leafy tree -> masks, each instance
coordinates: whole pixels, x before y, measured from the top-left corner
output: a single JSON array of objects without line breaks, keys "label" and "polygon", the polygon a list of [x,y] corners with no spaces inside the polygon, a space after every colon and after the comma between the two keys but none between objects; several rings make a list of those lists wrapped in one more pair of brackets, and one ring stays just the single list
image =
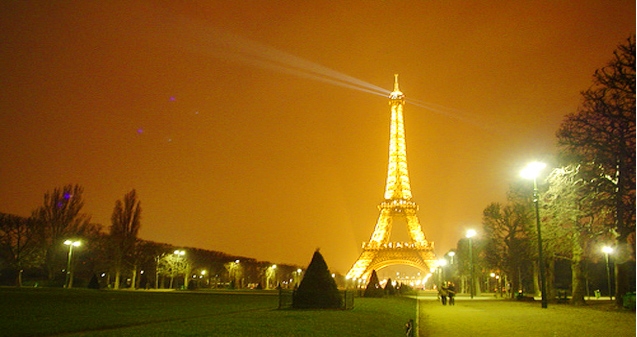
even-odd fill
[{"label": "leafy tree", "polygon": [[[117,199],[112,216],[112,224],[110,228],[110,236],[112,244],[113,254],[113,260],[115,272],[115,280],[114,289],[119,289],[121,275],[126,259],[130,259],[134,251],[138,233],[140,228],[140,221],[142,209],[135,190],[134,189],[125,195],[123,201]],[[137,274],[135,269],[133,276],[133,287],[136,283],[135,278]]]},{"label": "leafy tree", "polygon": [[78,185],[72,185],[68,184],[61,188],[56,188],[51,192],[46,192],[44,196],[44,204],[34,211],[32,216],[35,220],[40,229],[41,238],[41,242],[46,253],[45,258],[45,262],[48,272],[49,281],[53,281],[58,270],[62,269],[64,252],[61,248],[64,240],[74,237],[82,237],[84,233],[88,232],[94,227],[90,222],[90,216],[86,214],[81,213],[84,203],[83,196],[83,188]]},{"label": "leafy tree", "polygon": [[331,274],[323,257],[318,250],[314,252],[313,257],[308,267],[305,275],[293,297],[293,308],[341,308],[342,304],[342,300],[335,281]]},{"label": "leafy tree", "polygon": [[35,267],[41,265],[44,260],[44,255],[39,240],[36,223],[30,218],[26,218],[10,214],[0,213],[0,259],[17,270],[16,286],[21,287],[23,270],[25,268]]},{"label": "leafy tree", "polygon": [[371,276],[369,281],[364,292],[364,297],[383,297],[384,295],[384,290],[380,284],[380,283],[376,270],[372,270]]},{"label": "leafy tree", "polygon": [[616,291],[617,305],[621,305],[621,295],[635,288],[634,282],[630,281],[634,273],[635,259],[634,241],[635,233],[635,119],[635,36],[631,36],[625,44],[620,45],[614,53],[613,59],[604,67],[595,71],[592,87],[582,93],[583,102],[576,112],[566,116],[557,133],[558,143],[566,156],[575,164],[585,164],[595,168],[596,174],[585,184],[589,192],[595,199],[597,204],[613,212],[613,221],[607,228],[616,238],[617,247],[616,264]]}]

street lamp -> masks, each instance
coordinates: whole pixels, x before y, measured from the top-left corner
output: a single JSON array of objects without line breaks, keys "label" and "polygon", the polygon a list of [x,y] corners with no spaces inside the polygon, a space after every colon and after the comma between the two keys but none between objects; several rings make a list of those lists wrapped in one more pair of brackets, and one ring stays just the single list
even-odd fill
[{"label": "street lamp", "polygon": [[266,288],[269,289],[275,287],[276,283],[276,270],[277,266],[278,265],[274,264],[272,266],[268,268],[267,278],[266,283]]},{"label": "street lamp", "polygon": [[455,251],[450,251],[448,254],[448,255],[450,258],[450,264],[453,265],[453,261],[455,260],[453,260],[455,255]]},{"label": "street lamp", "polygon": [[443,258],[438,260],[439,276],[439,287],[442,287],[443,284],[445,279],[444,274],[444,268],[447,264],[447,260]]},{"label": "street lamp", "polygon": [[[178,272],[179,270],[183,271],[184,275],[184,287],[186,287],[187,279],[186,271],[184,270],[183,269],[184,265],[179,262],[182,262],[181,259],[186,253],[184,250],[176,250],[175,249],[174,254],[176,257],[176,265]],[[172,287],[172,278],[171,280],[171,289]]]},{"label": "street lamp", "polygon": [[478,233],[474,230],[472,229],[468,229],[466,233],[466,238],[470,239],[469,240],[469,245],[470,267],[470,298],[473,299],[474,297],[474,269],[473,256],[472,241],[472,237],[473,237]]},{"label": "street lamp", "polygon": [[611,283],[610,271],[609,262],[609,254],[613,254],[613,248],[608,246],[603,246],[602,251],[605,255],[606,266],[607,276],[608,293],[609,293],[610,300],[612,300]]},{"label": "street lamp", "polygon": [[68,246],[69,246],[69,251],[67,261],[66,278],[65,283],[65,287],[68,288],[72,288],[73,278],[73,276],[71,268],[72,263],[71,265],[73,251],[73,247],[78,247],[81,245],[81,241],[77,240],[78,241],[67,240],[63,243]]},{"label": "street lamp", "polygon": [[539,209],[539,203],[537,183],[537,177],[540,171],[546,167],[546,164],[538,162],[532,162],[525,167],[521,172],[521,176],[527,179],[533,179],[533,201],[535,205],[536,221],[538,240],[538,253],[541,284],[541,308],[547,308],[546,279],[545,266],[542,251],[542,242]]}]

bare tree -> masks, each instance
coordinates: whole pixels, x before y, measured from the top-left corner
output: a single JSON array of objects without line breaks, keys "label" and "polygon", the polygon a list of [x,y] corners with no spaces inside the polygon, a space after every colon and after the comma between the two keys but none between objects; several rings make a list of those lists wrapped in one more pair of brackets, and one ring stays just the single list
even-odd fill
[{"label": "bare tree", "polygon": [[183,275],[184,279],[184,287],[188,287],[187,283],[189,278],[188,276],[192,268],[192,264],[185,256],[185,254],[180,253],[184,251],[180,251],[178,250],[173,253],[169,254],[164,254],[158,258],[157,269],[157,274],[170,277],[170,281],[169,288],[173,288],[174,280],[178,275]]},{"label": "bare tree", "polygon": [[634,274],[635,256],[634,246],[635,228],[635,118],[635,37],[632,36],[614,52],[614,58],[604,67],[595,72],[592,87],[582,93],[583,101],[577,112],[567,115],[557,133],[558,141],[566,156],[572,158],[573,163],[580,163],[596,166],[598,174],[586,184],[591,194],[608,209],[612,210],[614,221],[607,229],[615,235],[617,244],[616,269],[616,297],[618,306],[622,305],[622,295],[634,288],[629,275]]},{"label": "bare tree", "polygon": [[544,195],[543,201],[545,205],[545,209],[547,228],[551,229],[553,245],[558,247],[558,252],[571,261],[572,281],[572,294],[571,303],[577,305],[585,304],[584,296],[586,295],[586,279],[585,268],[586,262],[590,257],[593,242],[604,234],[606,226],[612,223],[612,218],[604,207],[600,207],[596,202],[595,197],[585,188],[586,182],[590,180],[591,169],[581,165],[568,165],[553,170],[547,179],[549,183],[549,189]]},{"label": "bare tree", "polygon": [[34,211],[32,216],[35,220],[42,236],[42,243],[46,253],[45,261],[48,272],[48,277],[51,282],[55,279],[56,271],[60,269],[63,250],[60,249],[64,240],[74,237],[82,236],[83,233],[91,229],[90,216],[81,212],[84,202],[82,195],[84,189],[78,185],[69,185],[60,188],[56,188],[51,192],[44,193],[44,204]]},{"label": "bare tree", "polygon": [[485,260],[491,267],[501,270],[510,282],[512,289],[520,290],[525,288],[522,276],[528,274],[526,270],[528,266],[533,264],[531,257],[530,241],[528,230],[531,221],[529,208],[520,203],[510,202],[504,206],[499,203],[493,203],[489,205],[484,209],[482,222],[485,235]]},{"label": "bare tree", "polygon": [[[127,258],[131,256],[134,251],[138,233],[140,228],[141,208],[135,189],[125,195],[123,201],[117,199],[112,215],[112,224],[110,228],[110,236],[112,244],[113,264],[115,271],[115,278],[114,289],[119,289],[121,274]],[[135,279],[132,284],[136,284]],[[133,275],[136,276],[136,270]]]},{"label": "bare tree", "polygon": [[4,213],[0,213],[0,249],[1,255],[8,263],[8,264],[17,269],[16,286],[21,287],[23,270],[25,268],[33,267],[41,265],[44,261],[44,254],[39,241],[39,237],[35,223],[32,218],[26,218]]}]

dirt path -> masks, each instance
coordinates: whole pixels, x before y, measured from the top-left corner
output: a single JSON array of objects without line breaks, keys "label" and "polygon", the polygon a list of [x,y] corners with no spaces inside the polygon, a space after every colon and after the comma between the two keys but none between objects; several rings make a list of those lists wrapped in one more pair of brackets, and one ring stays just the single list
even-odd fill
[{"label": "dirt path", "polygon": [[420,301],[419,316],[419,337],[492,336],[576,336],[580,337],[589,336],[628,336],[632,337],[636,335],[635,312],[623,312],[603,310],[589,306],[585,307],[575,307],[565,304],[550,305],[547,309],[542,309],[539,302],[522,302],[487,299],[478,299],[458,298],[455,306],[444,306],[434,299],[426,298]]}]

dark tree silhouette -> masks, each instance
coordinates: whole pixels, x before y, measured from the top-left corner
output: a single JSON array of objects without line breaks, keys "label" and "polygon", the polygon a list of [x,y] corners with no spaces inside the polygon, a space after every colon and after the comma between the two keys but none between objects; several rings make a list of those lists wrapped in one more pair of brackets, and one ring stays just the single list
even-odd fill
[{"label": "dark tree silhouette", "polygon": [[40,237],[36,223],[32,218],[26,218],[10,214],[0,213],[0,260],[3,260],[5,264],[16,270],[16,286],[22,286],[22,276],[24,268],[36,267],[44,262],[44,256],[42,248],[39,241]]},{"label": "dark tree silhouette", "polygon": [[[135,189],[126,194],[123,201],[117,199],[112,216],[112,224],[110,228],[110,237],[112,241],[113,255],[113,260],[115,272],[115,279],[114,288],[119,290],[119,284],[124,262],[133,253],[137,239],[137,235],[140,228],[141,207]],[[133,276],[133,288],[135,285],[136,271]]]},{"label": "dark tree silhouette", "polygon": [[625,44],[619,46],[614,53],[614,58],[604,67],[595,72],[592,87],[582,93],[583,101],[577,112],[567,115],[557,133],[558,141],[566,157],[574,164],[590,165],[596,169],[586,180],[586,186],[594,200],[614,216],[607,225],[608,233],[616,237],[616,297],[618,306],[622,305],[622,294],[635,289],[634,275],[635,257],[635,170],[636,166],[635,129],[636,114],[635,97],[635,36],[631,36]]},{"label": "dark tree silhouette", "polygon": [[391,278],[389,278],[384,289],[385,294],[391,296],[395,295],[396,294],[396,290],[392,283],[392,282]]},{"label": "dark tree silhouette", "polygon": [[81,237],[86,233],[91,230],[90,216],[81,212],[84,204],[82,187],[78,185],[67,185],[62,188],[56,188],[51,192],[47,192],[44,196],[44,204],[34,211],[32,216],[41,228],[42,241],[46,254],[46,266],[48,270],[49,280],[53,281],[58,271],[62,269],[64,258],[62,246],[66,239]]},{"label": "dark tree silhouette", "polygon": [[364,293],[364,297],[383,297],[384,295],[384,290],[381,286],[376,272],[377,271],[373,270],[366,288]]},{"label": "dark tree silhouette", "polygon": [[305,275],[293,297],[293,308],[341,308],[342,304],[342,299],[338,290],[335,282],[322,255],[316,250],[308,267]]}]

